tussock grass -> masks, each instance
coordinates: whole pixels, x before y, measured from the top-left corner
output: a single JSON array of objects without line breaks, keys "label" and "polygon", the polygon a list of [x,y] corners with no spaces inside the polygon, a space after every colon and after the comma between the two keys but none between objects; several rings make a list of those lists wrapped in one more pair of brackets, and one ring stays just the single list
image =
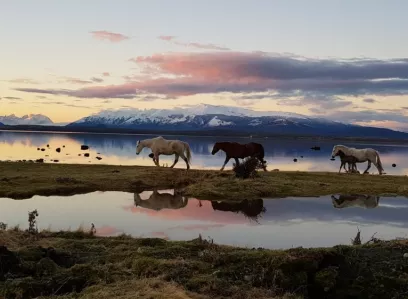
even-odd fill
[{"label": "tussock grass", "polygon": [[136,239],[125,236],[115,237],[97,237],[85,232],[39,232],[35,238],[27,232],[7,230],[0,232],[0,244],[8,248],[0,247],[2,266],[0,270],[0,298],[102,298],[168,298],[172,299],[243,298],[285,299],[306,298],[402,298],[408,291],[408,261],[403,256],[408,250],[408,242],[404,240],[374,243],[369,245],[347,246],[338,246],[330,248],[275,250],[237,248],[228,246],[221,246],[200,238],[187,242],[166,241],[161,239]]},{"label": "tussock grass", "polygon": [[176,188],[183,190],[185,195],[202,199],[232,200],[253,199],[264,197],[311,196],[344,193],[354,193],[376,195],[390,194],[401,195],[408,195],[408,176],[402,176],[345,174],[314,172],[266,172],[260,171],[256,179],[237,179],[232,171],[192,170],[151,167],[127,166],[51,164],[15,163],[0,162],[0,197],[9,197],[17,199],[29,198],[35,195],[69,195],[85,193],[96,191],[115,191],[140,192],[157,188],[161,189]]}]

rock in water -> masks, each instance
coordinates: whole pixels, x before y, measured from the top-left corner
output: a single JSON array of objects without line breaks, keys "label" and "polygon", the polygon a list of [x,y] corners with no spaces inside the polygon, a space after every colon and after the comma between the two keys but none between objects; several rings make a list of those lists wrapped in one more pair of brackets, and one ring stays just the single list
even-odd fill
[{"label": "rock in water", "polygon": [[91,155],[89,153],[85,153],[84,155],[85,157],[89,157]]},{"label": "rock in water", "polygon": [[57,148],[56,151],[56,152],[60,153],[61,152],[61,148]]},{"label": "rock in water", "polygon": [[393,165],[392,163],[392,167],[396,167],[396,166],[395,162]]},{"label": "rock in water", "polygon": [[81,145],[81,150],[88,150],[89,148],[89,146],[85,145]]},{"label": "rock in water", "polygon": [[98,156],[98,157],[95,158],[98,160],[102,160],[102,158]]},{"label": "rock in water", "polygon": [[299,161],[295,158],[295,159],[292,160],[295,162]]}]

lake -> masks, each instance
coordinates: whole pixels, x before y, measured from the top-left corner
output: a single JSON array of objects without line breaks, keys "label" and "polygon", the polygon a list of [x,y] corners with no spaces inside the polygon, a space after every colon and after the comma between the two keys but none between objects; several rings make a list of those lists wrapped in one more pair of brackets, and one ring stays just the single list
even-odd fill
[{"label": "lake", "polygon": [[[32,160],[44,158],[46,163],[56,159],[61,163],[107,164],[124,165],[135,165],[154,166],[153,161],[148,156],[150,149],[144,149],[138,157],[134,153],[137,139],[151,138],[156,136],[142,135],[97,134],[71,133],[16,132],[0,131],[0,160]],[[275,169],[293,171],[338,171],[340,164],[338,157],[335,162],[330,160],[331,151],[334,145],[340,143],[348,146],[359,147],[373,147],[380,152],[384,168],[388,174],[408,175],[408,159],[404,158],[408,155],[408,145],[394,144],[385,144],[346,142],[337,142],[309,140],[296,140],[272,138],[266,139],[252,139],[252,141],[263,143],[269,170]],[[172,136],[165,138],[182,140],[189,143],[193,153],[192,168],[220,169],[225,159],[224,153],[220,152],[212,157],[211,152],[213,145],[216,141],[234,141],[242,143],[250,142],[249,138]],[[161,165],[171,165],[174,158],[167,156],[160,156]],[[80,148],[82,144],[90,146],[89,157],[84,157]],[[185,168],[185,163],[181,159],[175,168]],[[360,171],[364,171],[367,163],[356,165]],[[310,150],[314,146],[321,146],[321,151]],[[233,160],[231,160],[225,169],[231,169]],[[373,165],[369,171],[373,174],[376,170]],[[57,153],[55,148],[61,148],[61,152]],[[393,163],[397,164],[396,168],[391,167]],[[103,160],[96,160],[97,155]],[[44,147],[45,151],[37,150]],[[299,162],[294,162],[295,157]]]},{"label": "lake", "polygon": [[381,197],[365,196],[351,197],[337,195],[308,198],[265,199],[251,202],[229,203],[206,201],[174,195],[173,190],[162,190],[155,193],[148,191],[137,194],[121,192],[97,192],[66,197],[54,196],[47,197],[37,196],[24,200],[14,200],[0,197],[0,222],[6,223],[11,227],[18,225],[25,230],[28,226],[28,212],[37,209],[39,214],[37,221],[39,229],[62,230],[90,229],[91,223],[95,224],[98,236],[113,236],[125,233],[137,237],[155,237],[173,240],[190,240],[196,238],[201,234],[203,238],[212,238],[216,243],[249,247],[277,248],[334,246],[340,244],[350,244],[350,239],[355,237],[358,227],[361,231],[362,242],[368,241],[376,232],[375,237],[383,239],[403,238],[407,236],[408,222],[408,199],[404,197]]}]

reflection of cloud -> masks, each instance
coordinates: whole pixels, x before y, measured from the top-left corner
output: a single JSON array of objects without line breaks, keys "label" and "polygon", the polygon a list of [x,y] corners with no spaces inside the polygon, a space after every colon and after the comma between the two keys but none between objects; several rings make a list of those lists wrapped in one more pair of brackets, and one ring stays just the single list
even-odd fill
[{"label": "reflection of cloud", "polygon": [[[201,208],[199,205],[199,201],[196,199],[189,199],[187,206],[185,208],[176,210],[169,210],[153,211],[153,210],[136,207],[134,205],[130,206],[124,207],[124,210],[134,213],[139,214],[144,214],[149,216],[173,221],[180,220],[197,220],[208,222],[214,222],[220,224],[250,224],[249,220],[247,220],[243,214],[230,213],[226,213],[221,211],[214,211],[209,201],[201,201]],[[211,227],[207,227],[208,230]]]},{"label": "reflection of cloud", "polygon": [[123,231],[121,231],[114,227],[108,226],[103,226],[101,227],[97,227],[96,230],[96,235],[101,236],[111,236],[115,235],[119,233],[123,233]]},{"label": "reflection of cloud", "polygon": [[208,230],[214,228],[220,228],[225,226],[225,224],[195,224],[193,225],[185,225],[169,228],[169,230],[177,229],[190,230]]}]

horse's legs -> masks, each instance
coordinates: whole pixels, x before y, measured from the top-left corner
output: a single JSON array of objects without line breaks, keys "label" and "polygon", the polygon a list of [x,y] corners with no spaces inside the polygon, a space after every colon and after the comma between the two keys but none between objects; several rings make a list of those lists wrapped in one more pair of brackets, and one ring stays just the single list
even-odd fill
[{"label": "horse's legs", "polygon": [[177,164],[177,163],[179,159],[179,155],[177,154],[175,154],[175,158],[174,163],[169,167],[172,168]]},{"label": "horse's legs", "polygon": [[342,168],[344,164],[342,161],[338,172],[339,173],[340,173]]},{"label": "horse's legs", "polygon": [[225,167],[225,165],[229,162],[230,158],[231,157],[226,156],[225,161],[221,169],[219,170],[223,171]]},{"label": "horse's legs", "polygon": [[371,161],[369,160],[368,159],[368,164],[367,168],[364,172],[364,174],[367,174],[369,169],[370,169],[371,165]]},{"label": "horse's legs", "polygon": [[240,164],[239,159],[238,158],[234,158],[236,163],[236,166],[239,166]]},{"label": "horse's legs", "polygon": [[154,161],[155,165],[159,167],[160,166],[159,161],[159,154],[154,154]]},{"label": "horse's legs", "polygon": [[377,169],[380,175],[382,174],[382,173],[379,166],[376,162],[373,162],[373,163]]},{"label": "horse's legs", "polygon": [[187,170],[190,169],[190,166],[186,157],[185,157],[184,153],[181,153],[180,156],[185,162],[187,166]]}]

